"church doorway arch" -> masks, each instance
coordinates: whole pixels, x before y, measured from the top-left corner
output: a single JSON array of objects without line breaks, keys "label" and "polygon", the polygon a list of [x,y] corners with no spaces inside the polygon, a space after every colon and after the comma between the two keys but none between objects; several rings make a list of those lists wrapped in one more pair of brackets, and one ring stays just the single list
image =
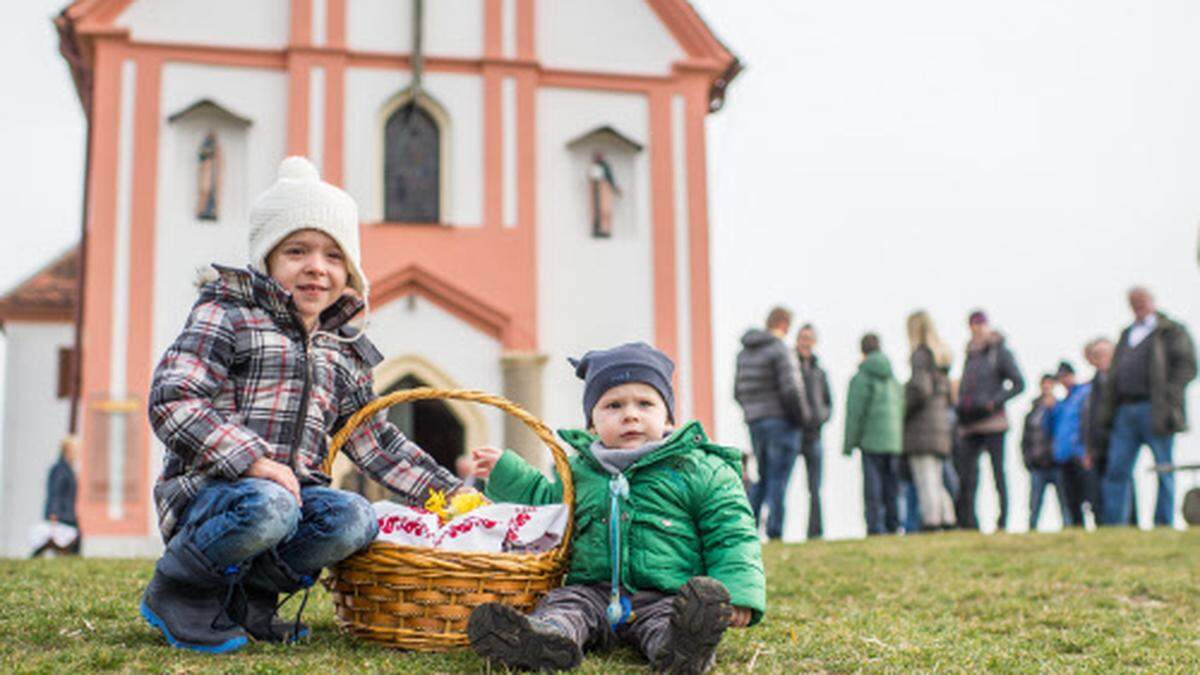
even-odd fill
[{"label": "church doorway arch", "polygon": [[[388,419],[450,472],[456,473],[456,462],[472,448],[485,445],[488,436],[486,420],[476,405],[459,401],[425,400],[391,406],[386,412]],[[386,361],[375,369],[376,392],[381,396],[402,390],[423,387],[454,389],[460,387],[436,366],[418,356],[405,356]],[[339,455],[333,469],[333,486],[362,494],[371,502],[392,498],[392,493],[362,473],[343,455]]]},{"label": "church doorway arch", "polygon": [[[455,463],[460,455],[464,453],[465,431],[463,426],[446,403],[440,400],[423,400],[394,405],[387,410],[387,416],[407,437],[415,442],[449,471],[455,471]],[[384,395],[404,390],[426,387],[430,385],[414,375],[410,374],[403,377],[386,391]]]}]

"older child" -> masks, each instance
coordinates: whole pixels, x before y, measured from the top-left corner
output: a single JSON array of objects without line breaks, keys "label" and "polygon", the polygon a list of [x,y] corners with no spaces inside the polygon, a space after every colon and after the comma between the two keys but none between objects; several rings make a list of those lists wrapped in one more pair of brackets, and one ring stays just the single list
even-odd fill
[{"label": "older child", "polygon": [[[741,482],[741,452],[710,443],[698,421],[674,429],[673,363],[661,352],[639,342],[590,353],[572,364],[585,384],[583,411],[588,431],[560,431],[560,436],[578,451],[570,463],[576,491],[574,544],[566,585],[548,593],[530,617],[502,604],[485,604],[472,611],[467,632],[475,652],[509,666],[536,670],[573,668],[581,662],[583,649],[623,642],[634,644],[656,669],[678,672],[704,672],[713,665],[717,644],[728,625],[743,627],[761,620],[765,605],[765,580],[757,531]],[[542,504],[562,501],[562,490],[515,454],[486,448],[474,451],[477,476],[488,478],[486,496],[496,501]]]},{"label": "older child", "polygon": [[[246,270],[215,266],[218,278],[204,285],[182,332],[166,352],[154,373],[149,403],[150,422],[166,448],[164,468],[154,492],[165,549],[141,602],[141,613],[173,646],[214,653],[238,649],[250,638],[275,642],[290,641],[307,634],[298,617],[293,626],[276,617],[278,595],[308,588],[323,568],[365,547],[375,536],[377,524],[369,503],[358,495],[329,488],[330,478],[321,472],[329,435],[373,397],[371,368],[382,358],[367,338],[347,322],[363,309],[368,287],[360,265],[357,207],[346,193],[320,180],[315,168],[302,157],[284,159],[277,182],[257,199],[250,212],[250,265]],[[423,501],[430,487],[450,491],[461,489],[461,482],[379,415],[352,434],[343,451],[363,470],[410,502]]]}]

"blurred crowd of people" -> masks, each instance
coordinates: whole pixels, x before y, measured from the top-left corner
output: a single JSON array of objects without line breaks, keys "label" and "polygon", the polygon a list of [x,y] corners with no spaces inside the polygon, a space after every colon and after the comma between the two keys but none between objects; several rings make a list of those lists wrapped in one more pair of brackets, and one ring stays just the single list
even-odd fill
[{"label": "blurred crowd of people", "polygon": [[[876,334],[868,333],[860,339],[861,362],[846,391],[842,452],[861,454],[864,518],[868,535],[979,527],[975,506],[981,456],[988,455],[999,503],[997,529],[1008,528],[1009,492],[1004,459],[1011,424],[1006,405],[1025,390],[1027,384],[1010,346],[983,310],[974,310],[967,318],[970,334],[959,379],[949,378],[954,356],[925,310],[907,317],[910,377],[900,384]],[[1067,359],[1039,379],[1040,392],[1023,420],[1020,442],[1024,464],[1030,475],[1030,530],[1036,530],[1047,487],[1054,486],[1065,526],[1084,526],[1088,512],[1096,525],[1137,525],[1133,473],[1141,448],[1148,447],[1156,464],[1158,483],[1154,525],[1172,527],[1175,515],[1174,437],[1187,428],[1185,392],[1197,373],[1194,344],[1186,326],[1157,309],[1152,293],[1137,286],[1127,293],[1133,320],[1115,340],[1099,336],[1083,346],[1083,355],[1092,370],[1087,381]],[[774,540],[782,537],[786,514],[785,493],[797,459],[804,458],[810,502],[807,538],[821,538],[822,433],[834,407],[828,376],[816,353],[817,331],[812,324],[801,325],[792,344],[788,342],[793,316],[787,308],[772,308],[763,328],[745,332],[736,365],[735,395],[748,425],[757,473],[749,473],[748,492],[756,518],[766,509],[765,535]]]}]

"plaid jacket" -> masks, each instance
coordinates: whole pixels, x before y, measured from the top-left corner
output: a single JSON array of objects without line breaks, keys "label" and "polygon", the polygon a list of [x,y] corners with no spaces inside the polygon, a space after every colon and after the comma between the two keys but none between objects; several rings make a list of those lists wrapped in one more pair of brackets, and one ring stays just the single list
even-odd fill
[{"label": "plaid jacket", "polygon": [[[256,271],[215,266],[220,276],[203,287],[181,334],[168,349],[154,372],[149,399],[150,424],[165,446],[164,468],[153,492],[164,542],[173,536],[190,501],[211,480],[237,480],[260,456],[291,465],[301,485],[329,485],[330,477],[321,472],[329,437],[356,411],[375,398],[371,368],[383,358],[366,337],[344,344],[321,332],[354,335],[345,325],[362,307],[361,300],[344,295],[320,316],[320,329],[307,341],[292,311],[290,295],[273,279]],[[355,430],[341,450],[360,468],[412,504],[425,500],[429,488],[456,489],[462,482],[403,435],[382,413]]]}]

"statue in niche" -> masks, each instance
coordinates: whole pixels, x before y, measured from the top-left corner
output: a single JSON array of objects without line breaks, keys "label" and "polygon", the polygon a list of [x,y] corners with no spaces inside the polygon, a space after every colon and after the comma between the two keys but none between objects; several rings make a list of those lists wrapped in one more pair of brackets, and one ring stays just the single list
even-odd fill
[{"label": "statue in niche", "polygon": [[609,238],[612,234],[612,221],[614,200],[621,193],[616,184],[611,166],[601,152],[594,152],[592,163],[589,168],[588,177],[591,186],[592,216],[592,233],[595,238]]},{"label": "statue in niche", "polygon": [[200,145],[197,156],[198,164],[198,199],[196,213],[197,219],[214,221],[218,219],[219,189],[221,174],[221,154],[215,132],[209,131]]}]

